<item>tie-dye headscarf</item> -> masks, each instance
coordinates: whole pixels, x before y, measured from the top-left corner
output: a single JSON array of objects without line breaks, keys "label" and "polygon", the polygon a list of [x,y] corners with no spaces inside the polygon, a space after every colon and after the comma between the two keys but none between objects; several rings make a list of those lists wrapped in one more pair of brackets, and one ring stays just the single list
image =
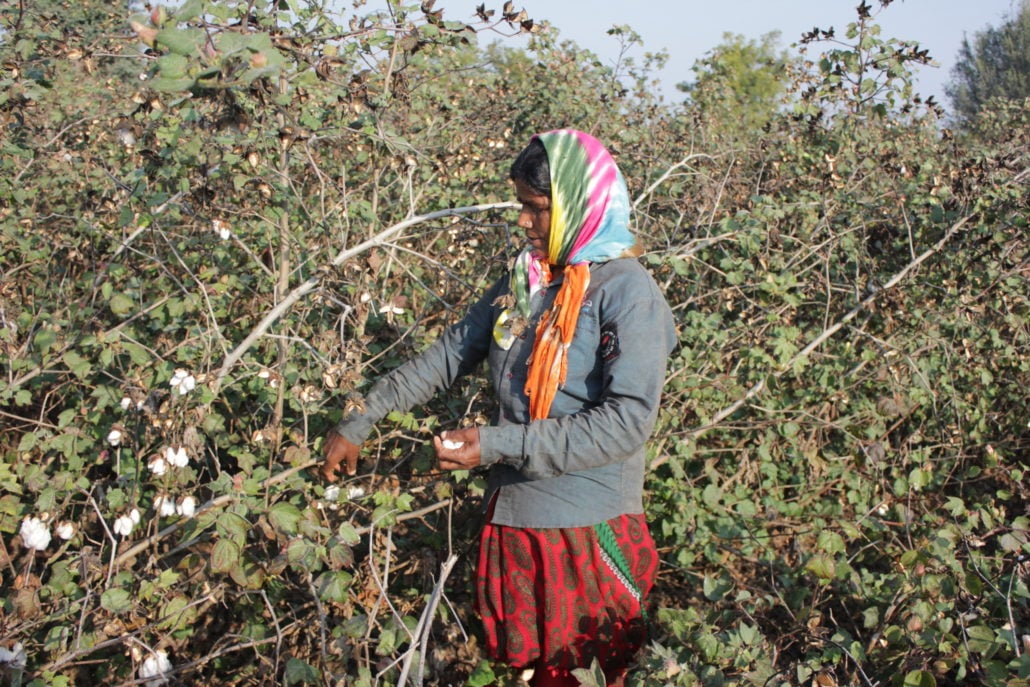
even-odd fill
[{"label": "tie-dye headscarf", "polygon": [[630,204],[626,184],[611,155],[597,139],[581,131],[565,129],[536,135],[547,152],[551,186],[551,218],[547,260],[541,259],[529,248],[521,253],[512,272],[511,286],[515,313],[505,310],[497,320],[494,336],[504,349],[511,345],[510,318],[529,318],[531,297],[551,282],[550,265],[563,266],[563,282],[549,311],[538,322],[525,391],[530,398],[530,420],[546,418],[558,388],[564,384],[567,371],[567,354],[575,329],[582,301],[590,280],[589,265],[628,255],[640,255],[637,240],[629,227]]}]

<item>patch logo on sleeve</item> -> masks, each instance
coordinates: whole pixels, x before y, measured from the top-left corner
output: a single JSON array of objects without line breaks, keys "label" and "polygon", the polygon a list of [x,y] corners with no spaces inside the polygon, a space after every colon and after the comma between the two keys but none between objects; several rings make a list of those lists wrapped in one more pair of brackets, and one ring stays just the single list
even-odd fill
[{"label": "patch logo on sleeve", "polygon": [[616,359],[620,354],[620,349],[617,326],[614,322],[604,323],[601,329],[599,351],[603,361],[607,363]]}]

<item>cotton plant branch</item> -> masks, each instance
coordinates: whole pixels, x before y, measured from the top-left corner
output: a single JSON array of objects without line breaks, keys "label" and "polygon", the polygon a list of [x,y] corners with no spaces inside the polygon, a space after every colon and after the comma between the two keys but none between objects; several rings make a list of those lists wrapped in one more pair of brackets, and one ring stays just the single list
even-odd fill
[{"label": "cotton plant branch", "polygon": [[[337,267],[354,257],[370,249],[384,244],[405,230],[422,223],[449,217],[495,210],[518,208],[518,204],[513,202],[502,202],[446,209],[422,215],[416,215],[393,225],[364,241],[339,252],[329,263],[329,267]],[[246,353],[269,329],[281,317],[306,295],[317,289],[321,281],[321,272],[297,286],[286,295],[225,358],[212,383],[212,390],[217,393],[224,379],[235,365]]]},{"label": "cotton plant branch", "polygon": [[401,673],[397,684],[402,687],[407,684],[409,674],[415,655],[419,655],[419,663],[417,671],[414,677],[414,685],[423,685],[425,661],[428,650],[429,637],[436,610],[443,596],[444,586],[458,560],[458,555],[451,553],[441,566],[440,577],[435,586],[429,600],[421,615],[414,632],[418,639],[418,643],[413,642],[406,653]]},{"label": "cotton plant branch", "polygon": [[716,158],[710,155],[701,153],[695,153],[687,156],[671,166],[656,180],[637,196],[633,203],[633,208],[635,209],[661,185],[671,177],[676,170],[687,165],[695,159],[703,158],[709,160],[715,160]]},{"label": "cotton plant branch", "polygon": [[[138,555],[149,547],[180,530],[189,523],[190,518],[182,518],[148,537],[136,542],[112,559],[110,565],[116,568]],[[322,460],[314,459],[270,476],[261,484],[264,490],[300,472],[320,465]],[[218,496],[197,507],[193,519],[208,511],[222,508],[237,500],[241,496],[235,492]],[[417,510],[397,515],[397,522],[421,518],[437,510],[449,507],[453,500],[449,498]],[[363,536],[372,530],[375,524],[355,529],[358,536]],[[189,542],[179,547],[187,546],[193,542]]]},{"label": "cotton plant branch", "polygon": [[[882,287],[871,292],[836,322],[824,330],[788,361],[752,385],[741,398],[716,413],[708,423],[685,434],[698,438],[746,405],[750,401],[765,390],[768,378],[779,379],[793,368],[796,363],[805,358],[838,332],[870,305],[883,293],[903,281],[926,261],[943,249],[974,215],[970,214],[963,217],[952,225],[938,241],[889,279]],[[662,454],[651,462],[650,469],[654,469],[668,462],[670,458],[668,454]]]}]

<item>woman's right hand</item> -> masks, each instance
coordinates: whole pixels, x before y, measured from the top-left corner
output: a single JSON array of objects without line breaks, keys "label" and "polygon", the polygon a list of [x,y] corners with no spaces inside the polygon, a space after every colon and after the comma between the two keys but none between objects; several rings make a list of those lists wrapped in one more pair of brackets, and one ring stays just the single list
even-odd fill
[{"label": "woman's right hand", "polygon": [[323,447],[324,461],[320,469],[321,476],[329,482],[335,482],[338,476],[337,471],[342,461],[347,475],[356,475],[357,462],[361,447],[351,442],[334,430],[331,430],[327,433]]}]

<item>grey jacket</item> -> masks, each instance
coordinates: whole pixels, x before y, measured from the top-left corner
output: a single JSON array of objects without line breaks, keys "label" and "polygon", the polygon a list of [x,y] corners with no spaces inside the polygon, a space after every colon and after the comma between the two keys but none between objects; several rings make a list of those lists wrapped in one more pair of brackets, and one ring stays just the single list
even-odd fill
[{"label": "grey jacket", "polygon": [[567,383],[558,391],[547,419],[530,423],[528,399],[524,390],[536,324],[553,302],[560,278],[532,298],[530,324],[506,351],[495,343],[492,329],[501,309],[494,301],[508,292],[509,277],[505,275],[455,324],[427,350],[377,382],[366,396],[364,412],[351,411],[336,428],[347,440],[361,444],[375,423],[394,410],[404,411],[421,404],[487,359],[499,406],[489,427],[480,427],[482,463],[490,466],[489,486],[498,493],[492,522],[503,525],[538,528],[590,526],[625,513],[641,513],[644,470],[644,445],[654,427],[669,354],[677,341],[671,311],[653,279],[635,259],[623,258],[591,266],[591,276],[569,352]]}]

